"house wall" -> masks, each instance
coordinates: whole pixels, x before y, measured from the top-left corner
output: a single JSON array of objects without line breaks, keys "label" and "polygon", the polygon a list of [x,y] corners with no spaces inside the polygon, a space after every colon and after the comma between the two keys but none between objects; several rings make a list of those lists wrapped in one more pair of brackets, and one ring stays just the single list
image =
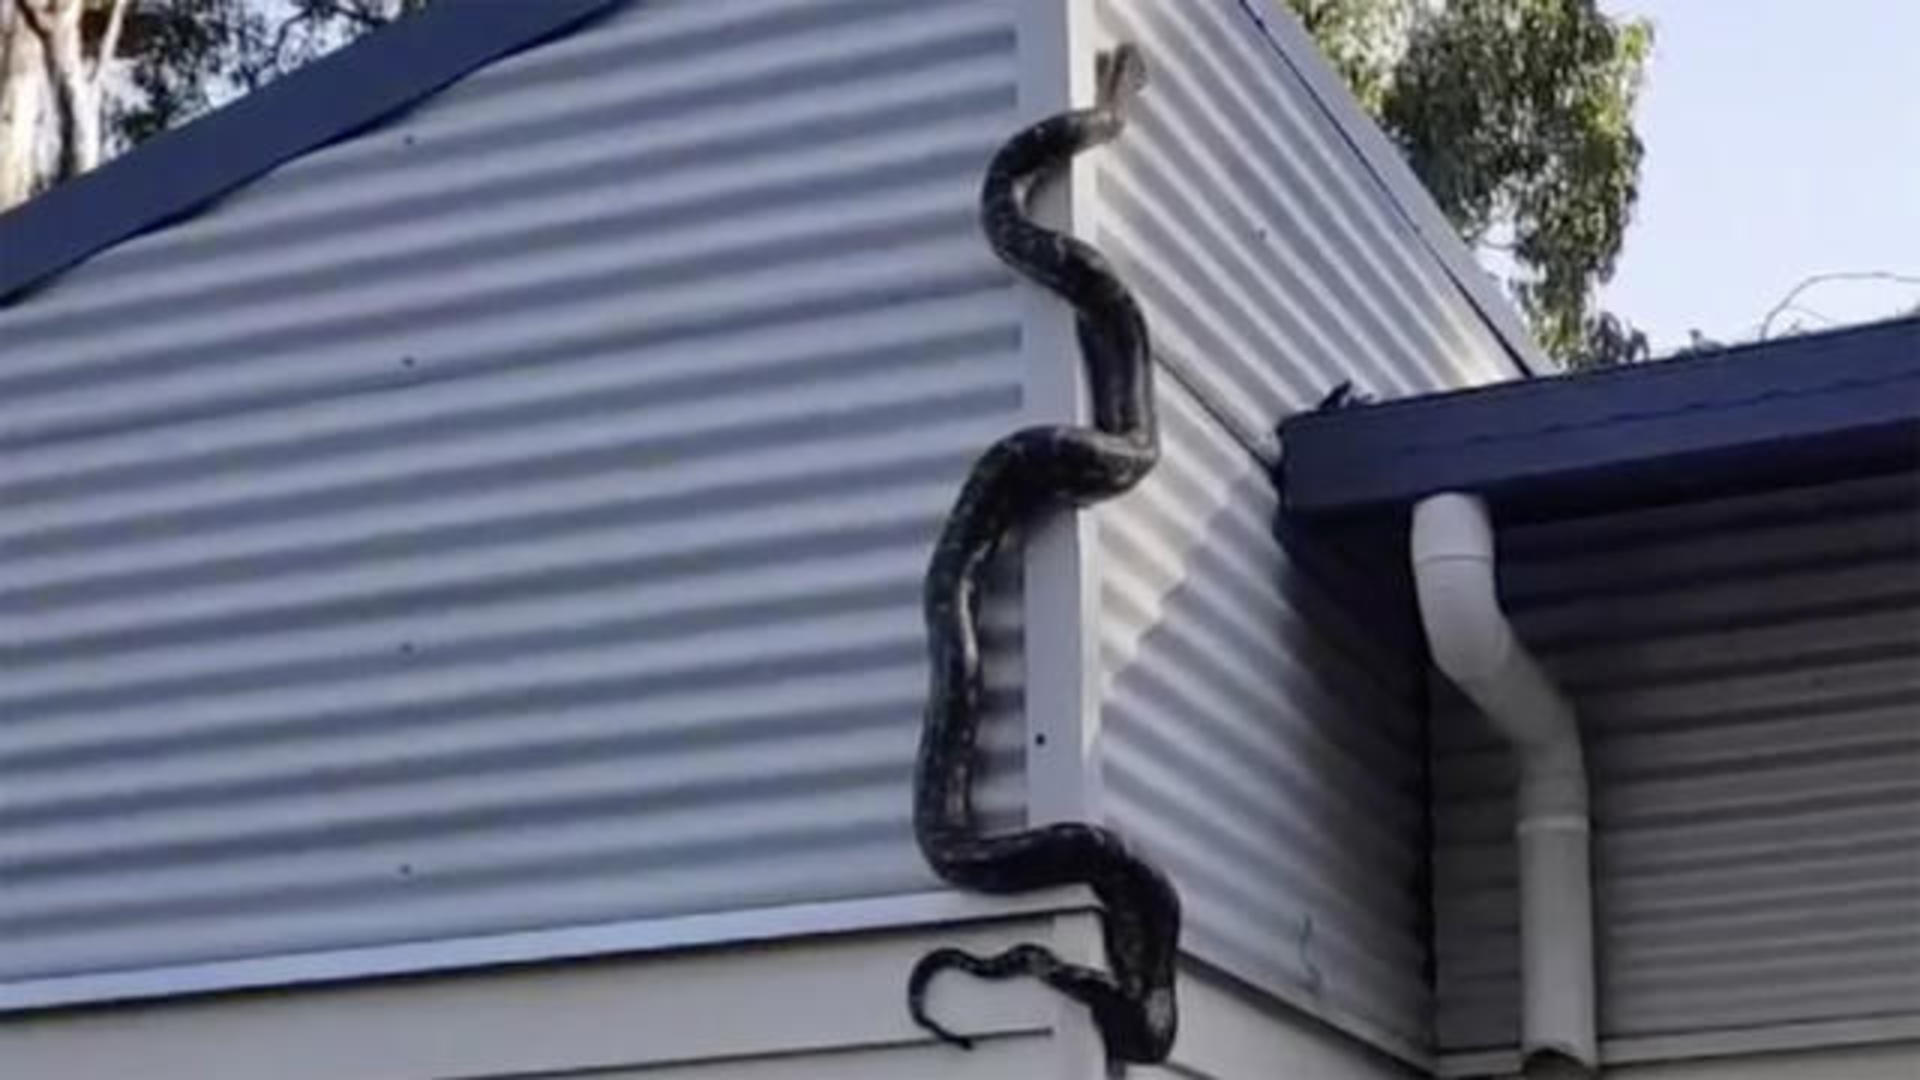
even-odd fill
[{"label": "house wall", "polygon": [[[0,1006],[20,1007],[1004,914],[937,895],[907,836],[908,780],[925,684],[916,591],[928,543],[972,454],[1015,423],[1072,413],[1071,316],[991,262],[972,221],[980,164],[1017,125],[1087,96],[1093,47],[1122,36],[1146,48],[1155,80],[1127,137],[1074,171],[1069,221],[1109,252],[1149,307],[1167,426],[1167,464],[1132,499],[1040,533],[1021,601],[1005,588],[989,618],[995,713],[984,802],[994,824],[1093,812],[1139,836],[1182,880],[1193,957],[1233,990],[1235,1033],[1197,1042],[1182,1075],[1260,1075],[1276,1047],[1315,1046],[1366,1077],[1399,1071],[1348,1035],[1420,1064],[1429,1040],[1418,682],[1396,625],[1294,562],[1274,535],[1273,425],[1343,380],[1391,396],[1508,376],[1514,360],[1404,201],[1404,168],[1367,149],[1278,5],[1097,2],[682,1],[631,5],[581,32],[486,69],[401,117],[287,166],[193,218],[108,251],[0,314],[0,711],[0,921],[26,944],[0,955]],[[907,1067],[886,1042],[845,1069]],[[1047,753],[1022,748],[1029,731],[1060,733]]]},{"label": "house wall", "polygon": [[1144,491],[1101,518],[1103,629],[1102,793],[1113,821],[1160,859],[1182,887],[1188,950],[1288,1001],[1411,1054],[1424,1045],[1428,1004],[1423,877],[1425,826],[1417,654],[1383,635],[1382,623],[1291,562],[1271,532],[1278,501],[1262,467],[1217,431],[1176,383],[1161,390],[1167,457]]},{"label": "house wall", "polygon": [[1052,1000],[1026,984],[986,989],[957,980],[936,985],[932,1003],[958,1027],[983,1038],[972,1055],[933,1042],[909,1022],[903,1006],[904,977],[920,953],[939,943],[988,950],[1051,933],[1042,919],[964,930],[812,939],[784,944],[577,962],[158,1003],[29,1014],[0,1025],[0,1055],[15,1076],[194,1080],[218,1076],[271,1076],[288,1080],[431,1080],[444,1077],[526,1078],[566,1074],[710,1077],[1068,1078],[1055,1062]]},{"label": "house wall", "polygon": [[[1920,1037],[1920,692],[1920,477],[1906,473],[1622,514],[1499,529],[1503,592],[1523,635],[1572,694],[1587,738],[1594,795],[1602,1041],[1607,1058],[1681,1057],[1732,1038],[1763,1038],[1779,1051],[1831,1042]],[[1512,1046],[1518,1013],[1510,757],[1453,698],[1436,716],[1436,875],[1441,1047],[1449,1052]]]},{"label": "house wall", "polygon": [[[115,248],[0,313],[0,928],[0,990],[13,1005],[86,993],[71,981],[153,970],[162,988],[209,964],[456,939],[552,930],[924,892],[935,887],[908,838],[909,781],[926,683],[917,591],[931,538],[972,455],[1023,416],[1028,369],[1019,296],[978,237],[973,212],[981,162],[1021,117],[1020,4],[741,0],[633,4],[584,31],[490,67],[391,122],[294,162],[188,220]],[[1018,605],[998,604],[990,619],[996,717],[1015,721],[1023,685]],[[994,724],[983,802],[1000,825],[1022,812],[1018,721]]]},{"label": "house wall", "polygon": [[[971,1053],[933,1042],[908,1022],[903,1005],[904,976],[924,950],[944,944],[991,952],[1018,941],[1044,941],[1068,951],[1092,924],[1083,916],[991,922],[970,927],[812,938],[781,943],[564,963],[136,1005],[93,1007],[15,1016],[0,1028],[0,1057],[16,1075],[115,1080],[197,1080],[212,1076],[266,1076],[296,1080],[429,1080],[452,1076],[496,1079],[570,1076],[771,1080],[844,1078],[1098,1080],[1105,1076],[1082,1011],[1027,983],[987,985],[952,976],[934,983],[929,1002],[943,1019],[980,1039]],[[1172,1065],[1131,1070],[1130,1076],[1222,1080],[1255,1080],[1281,1072],[1332,1080],[1403,1080],[1413,1074],[1349,1039],[1298,1017],[1281,1016],[1208,974],[1188,971],[1182,989],[1185,1036]]]},{"label": "house wall", "polygon": [[1165,459],[1137,492],[1098,509],[1101,794],[1106,815],[1171,870],[1185,897],[1188,951],[1273,996],[1416,1061],[1429,1045],[1423,723],[1419,658],[1386,589],[1379,605],[1290,555],[1275,534],[1279,497],[1270,479],[1276,423],[1348,378],[1375,395],[1397,396],[1507,377],[1515,370],[1504,345],[1418,235],[1376,168],[1337,125],[1310,78],[1319,57],[1275,38],[1292,19],[1276,4],[1258,5],[1265,27],[1233,0],[1204,3],[1105,0],[1088,6],[1086,49],[1125,39],[1143,48],[1152,79],[1121,139],[1087,159],[1093,203],[1087,230],[1143,300],[1153,333]]},{"label": "house wall", "polygon": [[1190,965],[1182,974],[1180,993],[1182,1035],[1167,1066],[1131,1067],[1127,1075],[1138,1080],[1267,1080],[1274,1077],[1310,1077],[1316,1080],[1409,1080],[1429,1074],[1295,1009],[1276,1004],[1271,997],[1199,965]]}]

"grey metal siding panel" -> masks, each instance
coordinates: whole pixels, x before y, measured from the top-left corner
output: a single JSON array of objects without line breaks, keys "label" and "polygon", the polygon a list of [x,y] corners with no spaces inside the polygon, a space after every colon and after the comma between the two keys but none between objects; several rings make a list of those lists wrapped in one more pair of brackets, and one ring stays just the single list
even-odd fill
[{"label": "grey metal siding panel", "polygon": [[[1523,633],[1574,695],[1589,744],[1595,792],[1603,1036],[1613,1039],[1920,1013],[1920,560],[1920,477],[1907,474],[1502,531],[1503,588]],[[1458,699],[1438,717],[1436,894],[1442,1048],[1454,1050],[1512,1045],[1517,1007],[1509,762]]]},{"label": "grey metal siding panel", "polygon": [[[908,838],[908,782],[925,684],[917,585],[932,535],[972,454],[1019,420],[1025,372],[1015,294],[974,233],[978,167],[1016,118],[1014,5],[741,0],[640,6],[482,72],[393,123],[289,165],[201,216],[101,255],[0,319],[0,933],[0,979],[23,979],[919,890],[933,886]],[[1020,815],[1019,725],[996,724],[985,803],[1002,824]],[[1020,634],[1009,602],[993,614],[995,702],[1004,719],[1020,703]]]},{"label": "grey metal siding panel", "polygon": [[1303,570],[1275,539],[1276,494],[1268,477],[1275,424],[1346,378],[1389,397],[1497,378],[1510,369],[1504,349],[1418,239],[1354,150],[1236,1],[1100,0],[1095,9],[1103,36],[1140,44],[1153,77],[1124,136],[1095,160],[1095,239],[1143,299],[1161,365],[1165,460],[1138,492],[1099,511],[1104,678],[1102,780],[1112,819],[1167,862],[1187,898],[1190,952],[1252,985],[1417,1061],[1429,1044],[1422,691],[1412,659],[1378,616]]},{"label": "grey metal siding panel", "polygon": [[1277,501],[1262,467],[1221,433],[1176,384],[1162,394],[1166,458],[1142,491],[1102,517],[1104,702],[1101,758],[1106,802],[1114,822],[1162,859],[1182,887],[1189,923],[1186,946],[1193,954],[1271,993],[1404,1052],[1424,1045],[1428,1006],[1423,888],[1425,816],[1418,688],[1411,659],[1374,636],[1372,623],[1291,565],[1271,533]]},{"label": "grey metal siding panel", "polygon": [[1241,433],[1269,452],[1276,422],[1346,378],[1380,396],[1393,397],[1503,378],[1509,368],[1502,345],[1418,240],[1348,142],[1320,110],[1304,83],[1278,61],[1260,30],[1233,0],[1183,4],[1104,0],[1097,7],[1106,33],[1144,46],[1153,79],[1124,137],[1107,150],[1097,172],[1104,227],[1100,240],[1147,304],[1159,354]]}]

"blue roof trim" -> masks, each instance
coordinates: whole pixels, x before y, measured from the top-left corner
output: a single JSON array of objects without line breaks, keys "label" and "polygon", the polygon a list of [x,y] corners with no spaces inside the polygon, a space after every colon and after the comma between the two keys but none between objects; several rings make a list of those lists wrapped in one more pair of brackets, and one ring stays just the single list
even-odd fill
[{"label": "blue roof trim", "polygon": [[1595,373],[1529,381],[1292,417],[1280,427],[1283,451],[1279,482],[1288,512],[1304,515],[1360,515],[1401,510],[1420,497],[1447,490],[1480,492],[1512,517],[1579,512],[1829,477],[1838,474],[1910,467],[1920,462],[1920,318],[1906,318]]},{"label": "blue roof trim", "polygon": [[178,219],[285,162],[360,131],[495,60],[571,30],[584,21],[626,0],[442,0],[202,118],[154,139],[94,171],[62,185],[0,217],[0,305],[98,252]]}]

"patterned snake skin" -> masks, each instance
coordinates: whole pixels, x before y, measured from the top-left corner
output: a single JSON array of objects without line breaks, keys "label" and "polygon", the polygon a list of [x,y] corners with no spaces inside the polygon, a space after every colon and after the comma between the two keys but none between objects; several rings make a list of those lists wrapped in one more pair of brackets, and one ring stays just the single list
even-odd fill
[{"label": "patterned snake skin", "polygon": [[1141,309],[1101,255],[1087,244],[1032,223],[1023,204],[1035,178],[1062,170],[1073,156],[1118,136],[1127,99],[1145,85],[1145,63],[1130,45],[1101,56],[1095,106],[1056,115],[1019,132],[999,149],[989,165],[981,195],[981,227],[1000,260],[1074,306],[1081,352],[1089,372],[1094,427],[1042,426],[1019,430],[995,442],[975,463],[941,532],[925,581],[924,610],[931,651],[931,689],[915,776],[914,824],[919,847],[935,872],[955,886],[988,893],[1014,893],[1062,885],[1087,884],[1103,906],[1104,942],[1111,973],[1064,962],[1040,945],[1022,945],[984,959],[955,949],[938,949],[921,959],[909,978],[908,1005],[915,1021],[947,1042],[971,1045],[927,1016],[924,998],[928,982],[943,969],[958,969],[983,978],[1033,977],[1091,1008],[1111,1063],[1164,1061],[1173,1046],[1177,1024],[1174,982],[1181,905],[1171,881],[1106,827],[1067,822],[1003,835],[982,835],[970,796],[983,689],[976,620],[983,570],[1006,535],[1063,506],[1090,504],[1128,491],[1150,471],[1159,455],[1147,332]]}]

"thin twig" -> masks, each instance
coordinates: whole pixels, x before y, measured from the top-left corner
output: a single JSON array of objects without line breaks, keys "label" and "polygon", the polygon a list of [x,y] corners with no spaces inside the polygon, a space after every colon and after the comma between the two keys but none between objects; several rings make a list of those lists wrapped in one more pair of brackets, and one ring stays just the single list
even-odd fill
[{"label": "thin twig", "polygon": [[1832,326],[1837,324],[1838,320],[1806,305],[1796,303],[1788,306],[1783,313],[1795,313],[1811,317],[1818,320],[1824,325]]},{"label": "thin twig", "polygon": [[1823,283],[1838,281],[1879,281],[1920,286],[1920,276],[1875,270],[1871,271],[1849,271],[1822,273],[1811,275],[1798,283],[1769,311],[1760,325],[1758,337],[1762,341],[1768,338],[1772,324],[1776,318],[1793,308],[1798,297],[1808,289]]}]

